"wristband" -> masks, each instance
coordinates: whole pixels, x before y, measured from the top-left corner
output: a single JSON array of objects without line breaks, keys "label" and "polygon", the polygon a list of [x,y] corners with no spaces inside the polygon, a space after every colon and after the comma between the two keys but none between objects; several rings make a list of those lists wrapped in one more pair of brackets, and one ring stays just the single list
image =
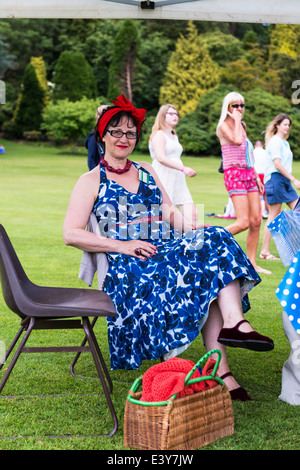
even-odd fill
[{"label": "wristband", "polygon": [[185,169],[184,165],[180,171],[183,172],[184,172],[184,167]]}]

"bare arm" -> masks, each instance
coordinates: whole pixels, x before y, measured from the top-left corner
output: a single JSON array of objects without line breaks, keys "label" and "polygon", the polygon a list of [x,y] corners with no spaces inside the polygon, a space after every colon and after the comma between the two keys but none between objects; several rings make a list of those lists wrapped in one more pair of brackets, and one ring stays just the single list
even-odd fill
[{"label": "bare arm", "polygon": [[181,171],[188,176],[192,177],[196,175],[196,172],[192,168],[184,166],[180,160],[176,160],[168,158],[165,153],[165,149],[166,141],[163,132],[158,131],[151,140],[151,144],[153,148],[156,158],[161,164],[174,169]]},{"label": "bare arm", "polygon": [[[89,173],[82,175],[79,179],[72,192],[65,218],[63,228],[63,239],[66,244],[80,249],[84,251],[93,252],[115,252],[143,258],[148,257],[156,253],[156,247],[150,243],[142,240],[116,240],[99,235],[85,230],[94,203],[98,193],[99,183],[99,169],[97,168]],[[137,248],[143,249],[143,255],[137,256],[134,251]]]},{"label": "bare arm", "polygon": [[[170,224],[171,227],[178,230],[179,232],[183,232],[197,228],[202,227],[204,225],[197,225],[195,226],[185,220],[180,212],[175,208],[170,199],[168,195],[151,164],[144,162],[139,162],[139,164],[147,170],[153,177],[157,185],[160,189],[162,193],[163,199],[163,203],[161,206],[162,216],[163,220]],[[210,224],[206,224],[205,226],[210,226]]]},{"label": "bare arm", "polygon": [[273,160],[275,168],[284,176],[292,182],[296,188],[296,189],[300,190],[300,181],[298,180],[289,173],[284,167],[281,163],[281,162],[280,158],[276,158]]},{"label": "bare arm", "polygon": [[226,120],[222,123],[218,130],[218,136],[220,140],[221,145],[228,143],[232,143],[236,145],[241,145],[243,141],[243,130],[241,118],[243,116],[238,111],[234,109],[234,110],[231,114],[228,110],[228,114],[233,120],[234,125],[232,129]]}]

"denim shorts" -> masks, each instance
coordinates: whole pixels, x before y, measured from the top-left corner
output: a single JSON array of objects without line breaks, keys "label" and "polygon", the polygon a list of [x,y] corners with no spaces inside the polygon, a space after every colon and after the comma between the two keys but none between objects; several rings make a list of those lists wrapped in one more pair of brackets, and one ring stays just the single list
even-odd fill
[{"label": "denim shorts", "polygon": [[265,187],[266,197],[268,204],[285,203],[291,202],[298,199],[298,195],[291,183],[291,181],[281,174],[276,172],[271,174],[271,178],[265,183]]}]

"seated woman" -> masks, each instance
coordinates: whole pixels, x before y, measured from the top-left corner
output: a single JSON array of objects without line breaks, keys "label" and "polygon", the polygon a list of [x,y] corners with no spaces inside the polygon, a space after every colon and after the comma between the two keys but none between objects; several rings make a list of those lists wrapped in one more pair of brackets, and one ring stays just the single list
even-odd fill
[{"label": "seated woman", "polygon": [[[104,147],[105,155],[98,167],[80,177],[72,193],[64,222],[63,235],[65,243],[88,252],[106,252],[109,265],[103,289],[111,296],[117,311],[117,317],[108,320],[108,335],[112,369],[137,369],[143,360],[174,356],[184,350],[202,332],[207,350],[219,349],[223,352],[218,374],[224,377],[233,398],[244,400],[250,399],[246,391],[238,385],[229,370],[225,346],[249,348],[253,350],[272,350],[274,345],[272,340],[255,332],[243,315],[242,298],[245,312],[249,307],[247,292],[261,280],[247,257],[228,231],[220,227],[196,227],[186,226],[181,214],[175,209],[150,164],[138,164],[128,159],[141,135],[145,110],[137,109],[122,95],[102,113],[95,129],[96,138]],[[96,215],[101,231],[101,236],[85,230],[91,211]]]}]

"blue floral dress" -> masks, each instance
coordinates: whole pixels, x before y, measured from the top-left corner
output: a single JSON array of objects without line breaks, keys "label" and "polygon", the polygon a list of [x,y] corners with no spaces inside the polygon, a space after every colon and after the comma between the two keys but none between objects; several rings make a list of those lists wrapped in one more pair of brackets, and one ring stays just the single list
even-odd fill
[{"label": "blue floral dress", "polygon": [[[108,337],[112,369],[138,369],[144,359],[155,359],[173,351],[185,349],[198,335],[207,318],[210,304],[218,295],[222,288],[235,279],[240,278],[241,294],[244,312],[250,307],[247,292],[261,280],[252,265],[231,234],[223,227],[211,227],[180,234],[174,230],[165,222],[160,220],[160,206],[162,202],[162,195],[152,176],[138,164],[133,163],[140,171],[140,181],[138,193],[131,193],[114,181],[107,179],[104,166],[100,165],[100,188],[93,210],[97,218],[102,235],[119,240],[138,239],[147,240],[157,246],[158,254],[144,261],[132,256],[111,252],[107,254],[109,266],[104,285],[104,290],[112,299],[117,311],[117,317],[108,319]],[[152,220],[145,221],[145,217]]]}]

